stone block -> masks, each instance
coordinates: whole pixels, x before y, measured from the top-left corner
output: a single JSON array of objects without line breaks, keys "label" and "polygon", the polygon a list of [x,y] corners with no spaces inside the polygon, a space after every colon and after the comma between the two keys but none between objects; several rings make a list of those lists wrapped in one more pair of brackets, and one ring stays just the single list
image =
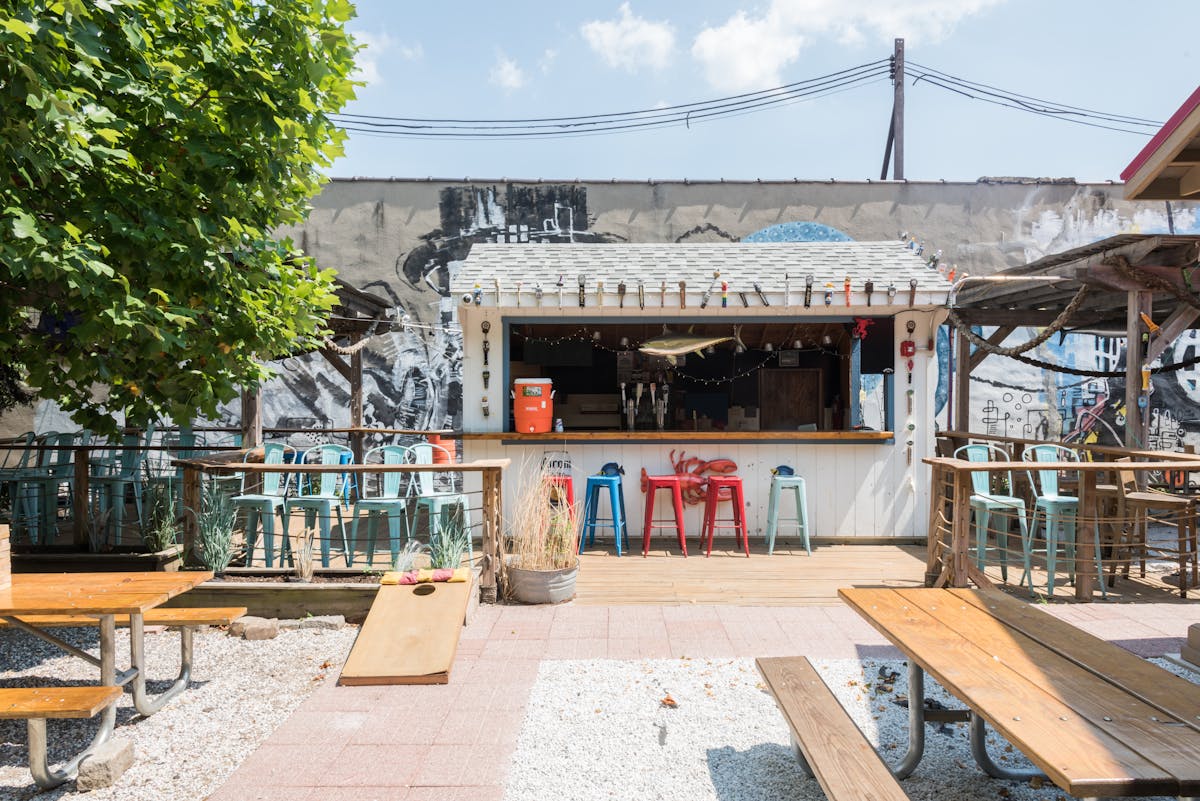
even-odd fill
[{"label": "stone block", "polygon": [[1200,622],[1189,625],[1187,637],[1187,645],[1194,649],[1200,650]]},{"label": "stone block", "polygon": [[76,783],[77,791],[84,792],[109,787],[119,780],[122,774],[134,763],[134,749],[131,741],[123,738],[114,738],[98,747],[95,752],[83,760],[79,767]]},{"label": "stone block", "polygon": [[1200,650],[1187,645],[1181,646],[1180,658],[1200,668]]},{"label": "stone block", "polygon": [[248,615],[240,618],[232,623],[229,631],[231,635],[241,637],[247,640],[264,640],[276,638],[279,630],[279,620],[274,618],[270,619]]},{"label": "stone block", "polygon": [[336,630],[345,627],[346,623],[344,616],[340,615],[323,615],[292,619],[283,619],[279,621],[279,630],[310,629],[325,629]]}]

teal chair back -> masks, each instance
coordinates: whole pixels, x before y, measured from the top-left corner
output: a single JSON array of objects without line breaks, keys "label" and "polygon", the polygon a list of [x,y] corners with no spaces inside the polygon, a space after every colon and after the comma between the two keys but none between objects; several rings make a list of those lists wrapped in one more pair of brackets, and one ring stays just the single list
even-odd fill
[{"label": "teal chair back", "polygon": [[[979,463],[986,462],[1009,462],[1008,454],[1000,447],[990,443],[973,443],[959,447],[954,453],[955,458]],[[1001,494],[993,491],[991,481],[991,473],[980,471],[971,473],[972,489],[975,494],[984,495],[1012,495],[1014,484],[1011,470],[1002,474],[1007,480],[1007,490]]]},{"label": "teal chair back", "polygon": [[[308,449],[304,453],[303,461],[307,464],[337,465],[342,463],[342,455],[354,453],[349,447],[336,444],[321,444]],[[319,473],[318,491],[314,494],[322,496],[337,496],[337,483],[339,476],[336,472]]]},{"label": "teal chair back", "polygon": [[[371,464],[400,465],[408,463],[408,449],[404,447],[395,445],[378,446],[370,450],[364,455],[364,464]],[[380,499],[400,498],[402,494],[402,488],[406,475],[398,472],[381,473],[380,490],[374,497]]]},{"label": "teal chair back", "polygon": [[[448,450],[439,445],[427,443],[417,443],[408,448],[410,464],[421,465],[434,465],[436,449],[438,459],[447,462],[453,462]],[[434,478],[434,473],[427,471],[421,471],[414,474],[413,481],[418,495],[431,495],[436,493]]]},{"label": "teal chair back", "polygon": [[49,449],[41,452],[39,462],[39,466],[58,471],[72,463],[73,454],[72,447],[76,436],[71,433],[51,433],[46,436],[42,443]]},{"label": "teal chair back", "polygon": [[[1066,446],[1048,443],[1033,446],[1025,449],[1022,455],[1022,459],[1027,462],[1079,462],[1078,452]],[[1031,487],[1038,496],[1057,496],[1059,492],[1059,473],[1055,470],[1041,470],[1031,471],[1027,470]],[[1035,472],[1037,477],[1036,482],[1034,476]]]},{"label": "teal chair back", "polygon": [[[282,494],[280,491],[281,483],[287,474],[275,472],[263,472],[262,477],[263,494],[268,495],[286,494],[286,484],[284,484]],[[264,464],[276,465],[284,463],[287,447],[280,443],[265,443],[264,448]]]}]

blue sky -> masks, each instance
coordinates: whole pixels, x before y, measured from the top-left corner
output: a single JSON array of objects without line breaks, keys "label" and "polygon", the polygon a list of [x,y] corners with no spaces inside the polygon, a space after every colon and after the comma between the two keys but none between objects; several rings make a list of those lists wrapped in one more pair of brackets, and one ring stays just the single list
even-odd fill
[{"label": "blue sky", "polygon": [[[513,0],[503,3],[360,1],[350,29],[364,44],[358,98],[344,110],[356,114],[435,118],[512,119],[616,112],[709,100],[815,77],[890,56],[894,36],[905,36],[908,60],[974,81],[1040,99],[1163,122],[1197,86],[1200,11],[1194,1],[1038,0],[763,0],[754,4],[711,0],[550,3]],[[345,154],[329,171],[332,176],[590,179],[878,179],[893,91],[886,78],[839,94],[705,123],[635,133],[526,141],[451,141],[351,135]],[[972,100],[926,83],[910,84],[906,109],[906,176],[913,180],[974,180],[982,176],[1074,177],[1080,180],[1115,180],[1148,137],[1075,125]]]}]

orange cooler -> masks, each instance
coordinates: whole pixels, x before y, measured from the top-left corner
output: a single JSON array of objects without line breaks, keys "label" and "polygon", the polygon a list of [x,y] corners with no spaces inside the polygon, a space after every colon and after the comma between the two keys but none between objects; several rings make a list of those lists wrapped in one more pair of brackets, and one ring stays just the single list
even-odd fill
[{"label": "orange cooler", "polygon": [[512,396],[515,431],[521,433],[543,433],[551,431],[553,418],[553,399],[552,380],[548,378],[522,378],[514,380]]}]

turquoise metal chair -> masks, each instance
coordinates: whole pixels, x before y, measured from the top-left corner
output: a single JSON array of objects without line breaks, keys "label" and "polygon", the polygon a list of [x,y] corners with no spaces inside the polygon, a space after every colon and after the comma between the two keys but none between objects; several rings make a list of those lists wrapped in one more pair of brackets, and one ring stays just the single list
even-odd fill
[{"label": "turquoise metal chair", "polygon": [[28,431],[20,435],[4,441],[0,446],[0,482],[6,490],[10,519],[17,524],[25,516],[22,499],[17,490],[19,480],[29,473],[31,460],[36,462],[32,448],[36,436],[33,431]]},{"label": "turquoise metal chair", "polygon": [[[372,566],[375,553],[377,524],[380,517],[385,517],[388,525],[391,559],[392,565],[398,559],[402,534],[406,543],[411,537],[411,530],[408,518],[408,501],[403,491],[407,475],[397,472],[380,473],[377,492],[372,492],[369,481],[364,478],[361,495],[357,495],[352,507],[352,519],[350,541],[356,548],[358,543],[359,511],[367,512],[367,553],[368,565]],[[364,464],[381,463],[387,465],[399,465],[408,463],[409,450],[401,446],[387,445],[371,449],[364,456]]]},{"label": "turquoise metal chair", "polygon": [[[449,518],[445,511],[450,507],[457,505],[462,509],[462,522],[468,533],[467,543],[469,559],[473,562],[473,540],[469,507],[465,494],[453,491],[439,491],[436,487],[433,472],[419,471],[413,474],[411,489],[415,491],[415,499],[418,513],[421,508],[427,509],[431,540],[440,535]],[[418,443],[408,447],[409,464],[430,465],[434,463],[436,452],[439,461],[449,463],[454,461],[448,450],[439,445],[427,443]]]},{"label": "turquoise metal chair", "polygon": [[[772,476],[769,493],[766,538],[769,555],[773,553],[777,530],[779,523],[796,526],[801,537],[807,554],[811,555],[808,509],[804,477],[777,475]],[[784,491],[789,491],[795,496],[796,516],[791,518],[779,516],[781,496]]]},{"label": "turquoise metal chair", "polygon": [[56,535],[60,490],[66,484],[67,510],[71,509],[74,481],[74,447],[77,435],[70,433],[49,433],[40,440],[45,449],[40,452],[36,468],[27,469],[17,484],[17,494],[23,501],[28,533],[32,544],[51,544]]},{"label": "turquoise metal chair", "polygon": [[116,542],[120,543],[124,522],[127,496],[131,487],[138,522],[143,519],[142,507],[143,497],[144,465],[147,454],[144,447],[150,443],[154,433],[154,425],[150,424],[142,433],[133,432],[125,434],[121,440],[121,449],[101,453],[91,460],[90,488],[97,498],[97,507],[101,518],[107,518],[104,536],[104,544],[112,543],[112,532],[116,532]]},{"label": "turquoise metal chair", "polygon": [[[261,493],[245,493],[245,474],[243,474],[243,493],[231,499],[235,510],[246,510],[245,534],[246,544],[246,566],[250,567],[253,561],[258,531],[261,525],[265,565],[269,568],[274,566],[274,518],[278,513],[285,540],[287,533],[285,506],[288,488],[287,474],[275,472],[262,472],[261,477]],[[276,465],[285,463],[285,453],[293,449],[280,443],[265,443],[264,448],[264,464]]]},{"label": "turquoise metal chair", "polygon": [[290,525],[291,512],[296,509],[305,510],[305,528],[312,528],[316,518],[320,516],[320,539],[322,567],[330,567],[331,541],[331,517],[336,514],[343,545],[343,553],[348,567],[352,564],[353,556],[348,543],[341,511],[342,495],[338,486],[339,474],[335,472],[309,473],[304,472],[303,464],[339,465],[348,463],[342,461],[344,454],[353,452],[347,447],[335,444],[322,444],[308,449],[298,461],[297,470],[298,481],[307,477],[309,487],[317,490],[309,494],[286,497],[284,504],[285,524],[284,534],[286,539]]},{"label": "turquoise metal chair", "polygon": [[[1060,545],[1064,548],[1069,567],[1069,580],[1073,583],[1075,579],[1076,524],[1079,504],[1078,497],[1060,494],[1059,475],[1057,470],[1027,470],[1028,478],[1035,496],[1034,517],[1030,540],[1030,549],[1040,521],[1045,520],[1047,583],[1048,594],[1053,596],[1057,555]],[[1056,444],[1040,444],[1025,449],[1022,454],[1023,461],[1029,463],[1078,462],[1078,453],[1070,448]],[[1098,527],[1094,527],[1097,535],[1094,550],[1099,580],[1103,597],[1107,598],[1106,587],[1103,578],[1102,554],[1098,537]],[[1031,592],[1034,592],[1031,573],[1027,581]],[[1061,528],[1061,541],[1058,535]]]},{"label": "turquoise metal chair", "polygon": [[[1028,510],[1024,499],[1001,491],[992,491],[992,477],[987,471],[971,472],[972,490],[970,506],[975,518],[976,544],[976,558],[978,570],[983,571],[987,548],[989,525],[993,513],[1016,518],[1020,531],[1025,571],[1029,574],[1030,564]],[[955,458],[976,462],[1009,462],[1008,454],[996,445],[988,443],[972,443],[958,448],[954,453]],[[996,531],[996,542],[1001,570],[1002,580],[1007,581],[1008,532],[1007,519],[1003,528]],[[1013,475],[1011,471],[998,474],[1007,482],[1003,488],[1012,493],[1014,488]]]}]

